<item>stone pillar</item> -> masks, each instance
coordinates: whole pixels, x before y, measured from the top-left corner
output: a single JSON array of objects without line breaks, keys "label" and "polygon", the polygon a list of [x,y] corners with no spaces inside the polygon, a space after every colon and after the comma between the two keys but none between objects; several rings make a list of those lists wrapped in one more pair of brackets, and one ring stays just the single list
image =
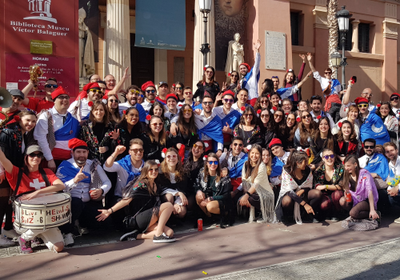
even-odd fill
[{"label": "stone pillar", "polygon": [[352,23],[353,32],[352,35],[352,43],[353,43],[351,52],[359,52],[358,45],[359,44],[358,39],[358,28],[360,21],[358,20],[353,20]]},{"label": "stone pillar", "polygon": [[[130,53],[130,23],[129,0],[107,0],[107,7],[106,30],[105,34],[107,43],[106,48],[106,52],[105,75],[112,74],[115,78],[117,82],[122,78],[125,67],[130,67],[131,62]],[[130,84],[130,81],[126,82]]]},{"label": "stone pillar", "polygon": [[[197,88],[197,83],[202,79],[204,71],[203,70],[203,55],[200,51],[201,46],[204,42],[204,28],[203,15],[200,11],[199,6],[199,1],[195,0],[195,20],[194,28],[193,67],[193,83],[192,88],[195,92]],[[209,43],[211,52],[207,53],[207,64],[214,67],[215,63],[215,34],[214,5],[212,5],[211,11],[208,16],[207,29],[207,36],[208,38],[207,43]]]},{"label": "stone pillar", "polygon": [[[154,82],[157,86],[160,81],[163,81],[168,82],[168,77],[167,56],[167,50],[161,49],[154,49]],[[171,85],[168,86],[171,87]]]}]

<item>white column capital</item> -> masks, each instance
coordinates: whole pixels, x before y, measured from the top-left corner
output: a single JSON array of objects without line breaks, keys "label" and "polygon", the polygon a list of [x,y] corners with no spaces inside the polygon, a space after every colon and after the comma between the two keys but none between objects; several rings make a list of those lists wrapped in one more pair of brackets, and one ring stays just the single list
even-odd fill
[{"label": "white column capital", "polygon": [[329,28],[328,25],[327,14],[328,16],[327,7],[325,6],[315,6],[314,10],[313,8],[314,22],[314,28],[324,29],[328,29]]},{"label": "white column capital", "polygon": [[385,18],[383,22],[383,31],[384,29],[383,36],[385,38],[398,40],[398,28],[400,24],[396,19],[386,18]]}]

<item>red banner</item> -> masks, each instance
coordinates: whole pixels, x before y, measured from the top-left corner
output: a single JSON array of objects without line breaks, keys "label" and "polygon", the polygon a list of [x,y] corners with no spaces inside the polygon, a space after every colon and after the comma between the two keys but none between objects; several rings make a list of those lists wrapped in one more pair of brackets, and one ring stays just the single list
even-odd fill
[{"label": "red banner", "polygon": [[[42,68],[44,75],[41,79],[41,86],[47,77],[55,77],[59,82],[59,84],[69,88],[70,95],[77,95],[79,83],[78,71],[79,63],[78,59],[79,55],[78,10],[79,7],[78,0],[63,1],[59,0],[0,0],[0,7],[4,7],[0,22],[0,59],[1,69],[0,76],[1,86],[5,87],[7,83],[18,83],[18,88],[21,89],[25,86],[29,77],[28,69],[30,65],[37,64]],[[52,41],[53,55],[31,54],[30,49],[31,40]]]}]

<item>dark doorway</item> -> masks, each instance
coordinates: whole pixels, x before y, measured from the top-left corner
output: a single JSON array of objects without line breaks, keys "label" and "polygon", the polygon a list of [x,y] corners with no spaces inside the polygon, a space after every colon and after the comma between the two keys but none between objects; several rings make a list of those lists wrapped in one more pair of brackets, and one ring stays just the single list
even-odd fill
[{"label": "dark doorway", "polygon": [[154,49],[148,48],[142,48],[134,46],[135,42],[135,34],[131,34],[130,39],[131,61],[131,74],[132,72],[131,79],[132,85],[136,85],[140,87],[144,83],[147,81],[154,81]]}]

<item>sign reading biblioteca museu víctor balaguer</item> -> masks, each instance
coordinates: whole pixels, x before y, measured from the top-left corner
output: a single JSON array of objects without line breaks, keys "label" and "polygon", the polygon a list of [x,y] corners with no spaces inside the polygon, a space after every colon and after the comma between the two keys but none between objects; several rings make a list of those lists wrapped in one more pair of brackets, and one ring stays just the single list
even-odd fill
[{"label": "sign reading biblioteca museu v\u00edctor balaguer", "polygon": [[[53,77],[72,95],[77,95],[79,82],[78,72],[79,66],[79,41],[78,16],[79,2],[75,0],[71,1],[31,0],[0,0],[0,6],[4,8],[0,17],[0,82],[2,86],[24,88],[29,78],[29,66],[35,64],[39,65],[43,72],[43,76],[39,78],[39,89],[43,89],[43,85],[48,78]],[[38,45],[41,40],[47,42]],[[42,49],[37,48],[42,45]]]}]

